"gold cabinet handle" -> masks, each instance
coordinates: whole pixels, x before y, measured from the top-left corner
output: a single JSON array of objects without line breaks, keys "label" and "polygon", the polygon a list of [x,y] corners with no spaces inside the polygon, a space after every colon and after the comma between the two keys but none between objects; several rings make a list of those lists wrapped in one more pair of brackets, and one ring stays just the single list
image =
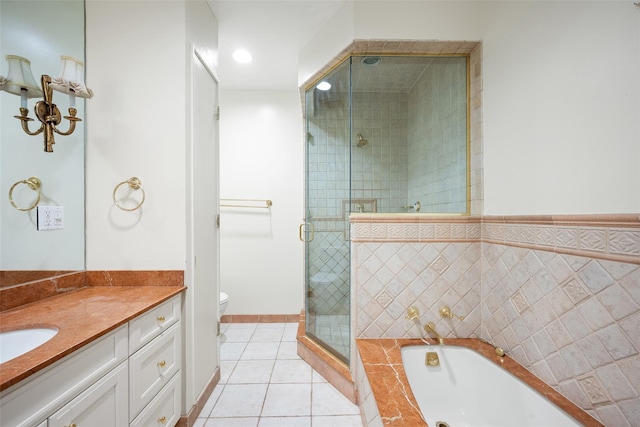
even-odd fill
[{"label": "gold cabinet handle", "polygon": [[63,426],[66,427],[77,427],[75,423],[72,423],[67,426]]},{"label": "gold cabinet handle", "polygon": [[163,360],[159,362],[158,361],[157,366],[161,368],[165,367],[166,363],[167,362]]},{"label": "gold cabinet handle", "polygon": [[159,316],[158,318],[157,316],[157,321],[161,323],[165,322],[165,317],[163,316]]},{"label": "gold cabinet handle", "polygon": [[165,416],[161,416],[163,417],[157,419],[157,422],[163,424],[165,424],[167,420]]}]

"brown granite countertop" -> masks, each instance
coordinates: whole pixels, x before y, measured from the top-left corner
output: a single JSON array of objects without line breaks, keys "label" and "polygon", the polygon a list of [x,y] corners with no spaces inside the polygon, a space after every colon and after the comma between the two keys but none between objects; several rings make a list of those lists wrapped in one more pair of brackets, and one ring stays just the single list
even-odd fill
[{"label": "brown granite countertop", "polygon": [[[420,412],[418,405],[412,392],[402,364],[401,347],[409,345],[425,345],[420,339],[390,339],[356,339],[357,347],[382,420],[385,425],[397,427],[412,427],[427,426]],[[448,345],[467,347],[476,351],[488,359],[507,370],[543,395],[586,427],[604,427],[603,425],[548,385],[532,374],[522,366],[508,356],[501,358],[496,355],[493,347],[488,344],[477,339],[469,338],[449,339],[445,338],[444,343]],[[434,340],[428,339],[427,341],[437,345]]]},{"label": "brown granite countertop", "polygon": [[52,339],[33,350],[0,365],[0,391],[4,390],[68,355],[85,345],[124,324],[138,315],[184,291],[187,287],[179,286],[118,286],[116,287],[87,287],[41,300],[0,313],[0,331],[7,331],[32,327],[56,327],[59,331]]}]

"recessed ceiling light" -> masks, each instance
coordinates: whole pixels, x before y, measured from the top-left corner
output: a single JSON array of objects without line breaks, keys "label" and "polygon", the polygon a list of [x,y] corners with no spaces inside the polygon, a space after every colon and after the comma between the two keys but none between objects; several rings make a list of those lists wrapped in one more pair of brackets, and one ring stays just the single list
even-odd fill
[{"label": "recessed ceiling light", "polygon": [[241,49],[239,49],[234,52],[233,51],[233,56],[234,60],[240,63],[247,64],[245,63],[250,63],[252,60],[252,56],[248,51]]},{"label": "recessed ceiling light", "polygon": [[329,82],[325,81],[321,81],[316,87],[320,90],[325,91],[329,90],[331,88],[331,84]]}]

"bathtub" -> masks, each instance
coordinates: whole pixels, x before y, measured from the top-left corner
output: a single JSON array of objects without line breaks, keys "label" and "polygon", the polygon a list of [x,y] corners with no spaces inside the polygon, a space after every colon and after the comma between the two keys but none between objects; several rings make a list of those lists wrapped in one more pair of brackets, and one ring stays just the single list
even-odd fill
[{"label": "bathtub", "polygon": [[[478,426],[505,427],[546,427],[583,426],[528,385],[504,369],[469,348],[443,345],[414,345],[401,348],[402,364],[410,386],[424,419],[430,427],[474,427]],[[425,366],[426,352],[435,352],[439,361],[439,366]]]}]

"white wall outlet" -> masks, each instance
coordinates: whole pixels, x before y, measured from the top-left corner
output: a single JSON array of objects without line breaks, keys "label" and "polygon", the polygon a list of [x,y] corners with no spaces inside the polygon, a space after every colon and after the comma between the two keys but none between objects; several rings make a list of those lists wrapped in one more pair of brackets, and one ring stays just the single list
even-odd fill
[{"label": "white wall outlet", "polygon": [[44,230],[49,230],[64,229],[64,206],[37,206],[37,230],[41,231]]}]

